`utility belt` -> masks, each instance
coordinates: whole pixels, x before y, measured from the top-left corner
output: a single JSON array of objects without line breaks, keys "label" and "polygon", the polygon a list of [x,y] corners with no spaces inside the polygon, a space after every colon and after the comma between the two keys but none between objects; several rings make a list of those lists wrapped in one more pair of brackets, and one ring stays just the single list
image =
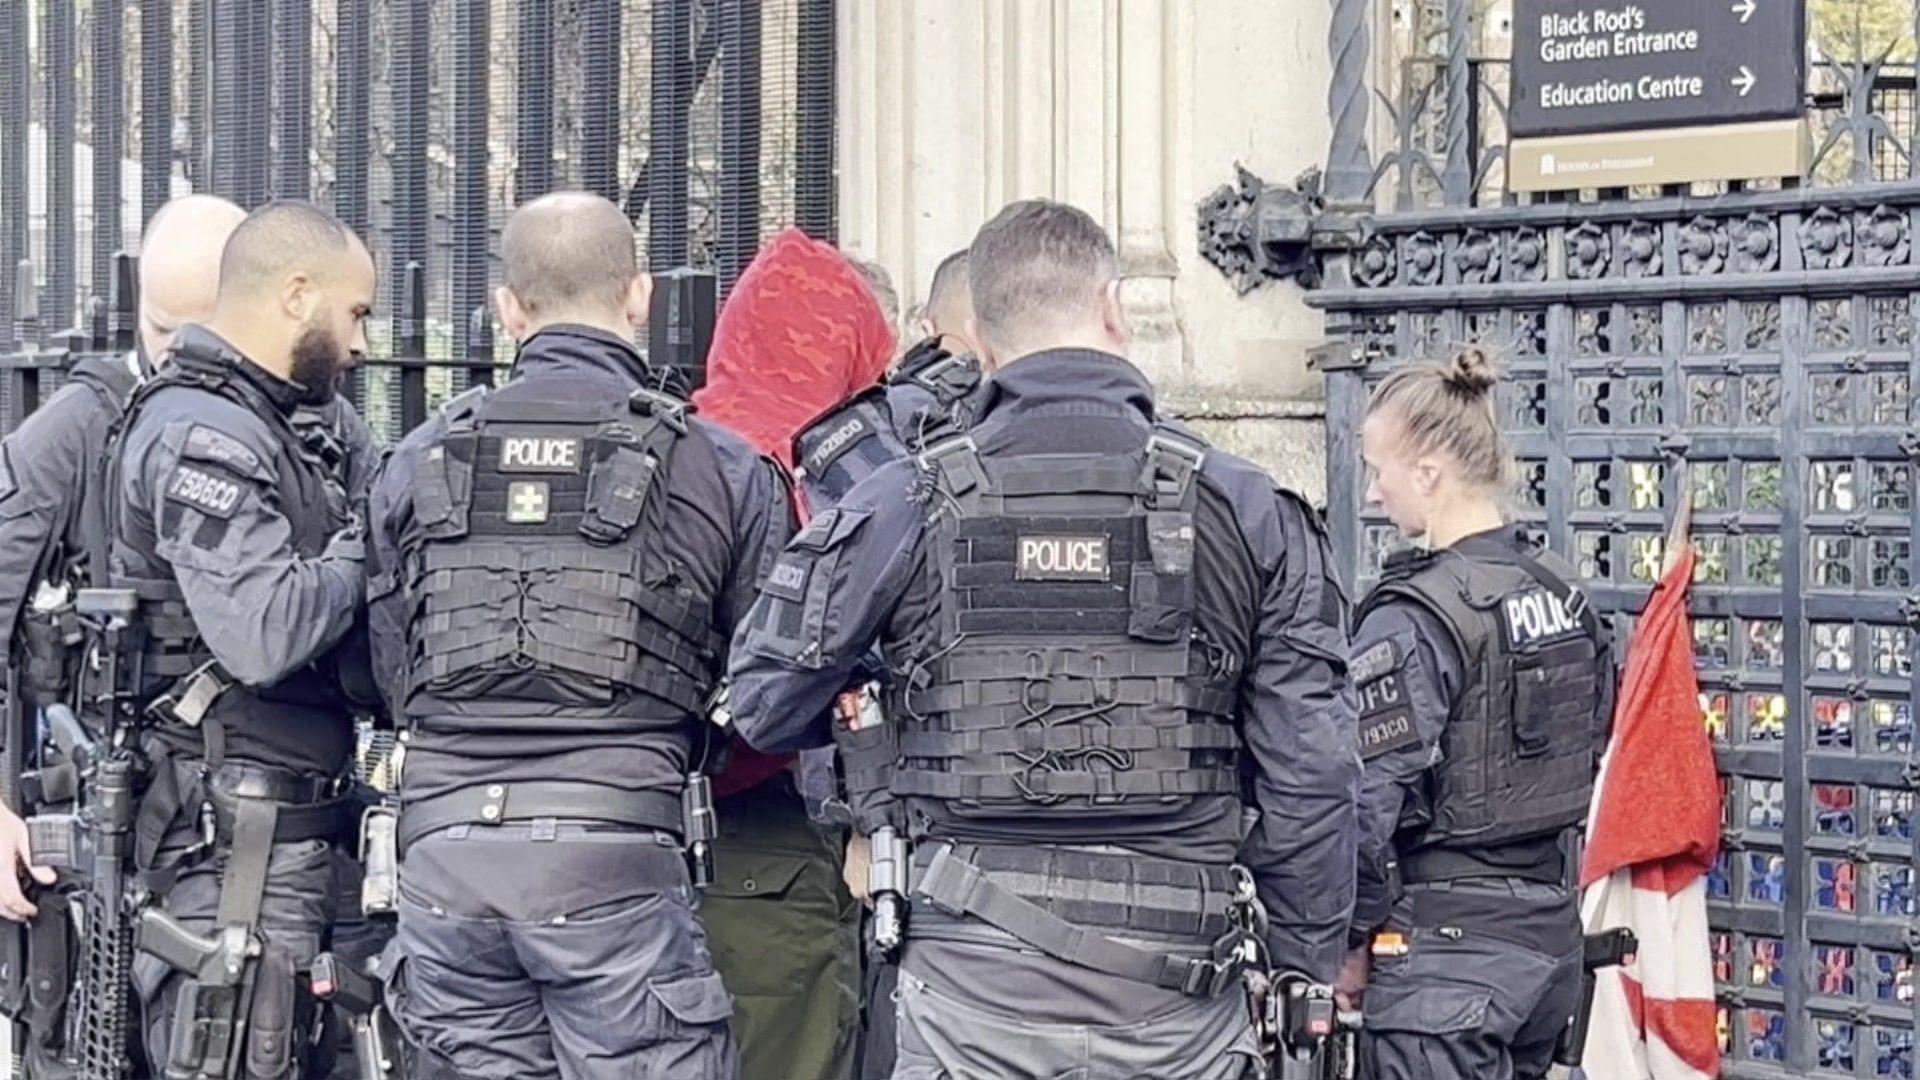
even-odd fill
[{"label": "utility belt", "polygon": [[[914,936],[946,937],[937,917],[978,920],[1050,956],[1107,974],[1200,997],[1213,997],[1236,985],[1257,951],[1258,930],[1265,924],[1249,876],[1242,867],[1214,867],[1034,846],[1029,848],[934,843],[914,854],[910,892],[917,917],[929,906],[935,918],[915,921]],[[1138,946],[1095,932],[1061,913],[1069,911],[1122,935],[1176,936],[1189,939],[1194,947],[1166,951]]]},{"label": "utility belt", "polygon": [[1543,843],[1538,858],[1527,862],[1507,862],[1490,860],[1483,852],[1470,849],[1430,847],[1399,856],[1398,861],[1400,880],[1405,886],[1477,878],[1509,878],[1562,886],[1567,883],[1567,866],[1565,853],[1556,842],[1550,845]]},{"label": "utility belt", "polygon": [[682,799],[676,795],[658,791],[630,791],[592,783],[556,781],[520,782],[477,785],[424,799],[402,801],[396,839],[401,857],[417,841],[432,833],[459,826],[488,827],[544,820],[583,821],[684,835]]},{"label": "utility belt", "polygon": [[[313,840],[343,841],[351,836],[359,807],[345,778],[316,776],[234,759],[215,767],[202,764],[197,768],[165,753],[157,756],[154,778],[140,804],[136,826],[136,863],[156,892],[166,892],[180,868],[217,848],[237,846],[244,818],[259,818],[256,806],[271,807],[271,830],[263,831],[256,821],[249,833],[249,840],[264,840],[267,847]],[[165,867],[158,866],[160,844],[181,813],[192,813],[199,841]],[[181,772],[189,775],[183,791]]]}]

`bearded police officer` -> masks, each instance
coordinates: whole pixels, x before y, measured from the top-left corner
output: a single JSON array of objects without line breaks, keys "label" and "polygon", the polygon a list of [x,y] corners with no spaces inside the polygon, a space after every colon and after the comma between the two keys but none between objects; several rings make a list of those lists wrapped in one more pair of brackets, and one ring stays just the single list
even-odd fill
[{"label": "bearded police officer", "polygon": [[1381,1080],[1452,1080],[1544,1077],[1579,999],[1582,941],[1575,896],[1567,886],[1569,836],[1585,819],[1611,710],[1613,683],[1608,639],[1565,563],[1504,523],[1498,502],[1509,476],[1509,458],[1494,413],[1496,375],[1483,351],[1469,347],[1447,365],[1414,365],[1393,373],[1375,390],[1362,438],[1373,500],[1407,536],[1428,538],[1432,550],[1390,558],[1379,585],[1361,606],[1352,677],[1360,692],[1364,836],[1354,949],[1337,989],[1350,1007],[1364,997],[1363,1074]]},{"label": "bearded police officer", "polygon": [[338,476],[303,443],[290,418],[298,406],[326,401],[339,374],[365,351],[363,324],[372,304],[375,271],[368,250],[338,220],[306,202],[275,202],[250,214],[224,246],[215,310],[205,324],[180,330],[167,365],[136,392],[107,476],[119,499],[111,509],[112,584],[138,594],[146,617],[144,711],[152,720],[153,779],[140,807],[135,858],[162,906],[189,929],[225,943],[249,993],[236,995],[150,953],[136,960],[135,983],[145,1007],[149,1059],[174,1075],[228,1075],[218,1032],[244,1032],[236,1074],[264,1078],[304,1074],[314,1010],[303,990],[306,965],[319,948],[332,914],[332,844],[349,826],[341,783],[352,741],[349,705],[340,691],[331,652],[352,624],[365,596],[361,544]]},{"label": "bearded police officer", "polygon": [[683,846],[712,836],[702,768],[727,738],[704,719],[723,666],[728,631],[749,602],[761,565],[786,537],[789,508],[775,466],[671,396],[648,390],[653,374],[630,340],[648,311],[649,279],[637,271],[631,227],[615,205],[587,193],[561,193],[523,205],[507,223],[502,242],[505,283],[495,296],[504,327],[521,343],[512,383],[459,396],[395,450],[369,501],[374,563],[371,589],[376,668],[407,734],[399,828],[402,892],[390,983],[400,1024],[429,1075],[512,1077],[728,1077],[737,1067],[727,1021],[732,1010],[698,921]]},{"label": "bearded police officer", "polygon": [[1150,385],[1121,355],[1129,342],[1111,241],[1085,213],[1053,202],[1014,203],[981,230],[970,250],[970,279],[983,362],[993,372],[975,428],[880,470],[808,525],[781,556],[736,641],[732,699],[742,734],[762,748],[805,747],[828,739],[823,708],[859,680],[875,643],[886,663],[885,719],[898,748],[884,782],[897,803],[890,824],[913,837],[910,915],[898,994],[898,1077],[1065,1074],[1235,1077],[1252,1068],[1257,1046],[1237,976],[1248,935],[1260,938],[1274,965],[1326,981],[1338,966],[1351,912],[1356,758],[1342,596],[1329,576],[1326,545],[1311,510],[1251,465],[1215,451],[1157,417]]}]

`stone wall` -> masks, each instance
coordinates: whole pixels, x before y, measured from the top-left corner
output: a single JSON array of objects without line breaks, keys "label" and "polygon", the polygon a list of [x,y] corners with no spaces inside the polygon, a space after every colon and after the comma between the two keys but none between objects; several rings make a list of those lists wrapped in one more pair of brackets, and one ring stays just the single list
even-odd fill
[{"label": "stone wall", "polygon": [[1071,201],[1099,217],[1117,239],[1136,338],[1133,359],[1155,379],[1165,405],[1227,448],[1259,461],[1318,500],[1325,481],[1320,377],[1306,368],[1305,350],[1321,339],[1321,322],[1291,285],[1268,285],[1243,298],[1198,254],[1197,205],[1242,163],[1268,180],[1287,180],[1324,159],[1327,140],[1326,5],[1255,0],[844,0],[840,5],[840,201],[842,242],[887,267],[905,299],[922,296],[934,266],[1007,201],[1037,195]]}]

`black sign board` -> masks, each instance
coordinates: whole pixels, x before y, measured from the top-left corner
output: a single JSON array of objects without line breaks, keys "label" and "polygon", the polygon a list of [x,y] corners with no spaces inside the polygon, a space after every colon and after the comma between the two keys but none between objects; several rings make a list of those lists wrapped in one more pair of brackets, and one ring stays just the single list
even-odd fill
[{"label": "black sign board", "polygon": [[1803,111],[1805,0],[1514,0],[1514,37],[1509,132],[1515,138],[1792,118]]}]

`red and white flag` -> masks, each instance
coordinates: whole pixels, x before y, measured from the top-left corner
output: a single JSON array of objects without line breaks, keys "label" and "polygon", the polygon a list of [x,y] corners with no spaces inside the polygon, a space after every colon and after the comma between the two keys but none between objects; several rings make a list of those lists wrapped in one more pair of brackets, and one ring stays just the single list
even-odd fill
[{"label": "red and white flag", "polygon": [[1581,874],[1583,919],[1588,933],[1625,925],[1639,937],[1639,953],[1634,963],[1600,972],[1583,1067],[1590,1080],[1694,1080],[1719,1076],[1719,1055],[1705,882],[1718,848],[1722,813],[1719,781],[1699,699],[1685,593],[1696,563],[1681,521],[1676,529],[1677,555],[1643,610],[1630,649],[1616,708],[1612,740],[1601,771]]}]

